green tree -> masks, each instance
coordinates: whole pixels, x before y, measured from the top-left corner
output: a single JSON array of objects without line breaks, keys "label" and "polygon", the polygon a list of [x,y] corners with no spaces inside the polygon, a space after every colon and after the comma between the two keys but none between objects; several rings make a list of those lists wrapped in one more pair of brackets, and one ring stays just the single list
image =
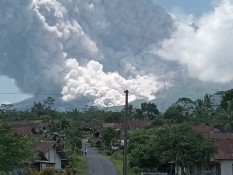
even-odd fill
[{"label": "green tree", "polygon": [[182,113],[182,108],[179,106],[173,105],[169,107],[165,112],[163,116],[165,120],[168,120],[172,122],[173,123],[181,123],[187,120],[188,118],[184,116],[183,111]]},{"label": "green tree", "polygon": [[107,113],[106,111],[106,116],[104,122],[109,123],[118,123],[122,122],[122,116],[123,116],[122,112],[118,112],[108,111]]},{"label": "green tree", "polygon": [[87,107],[83,108],[82,113],[82,120],[83,122],[97,124],[97,126],[92,126],[95,128],[93,129],[98,128],[99,128],[99,123],[103,123],[104,119],[105,121],[106,116],[106,112],[104,110],[100,110],[98,107],[94,106],[85,106]]},{"label": "green tree", "polygon": [[45,102],[42,104],[44,104],[44,108],[47,110],[53,110],[53,106],[55,101],[55,99],[49,96],[50,97],[45,98],[47,99],[43,101]]},{"label": "green tree", "polygon": [[207,163],[216,151],[214,143],[208,139],[204,138],[202,134],[192,130],[190,126],[183,124],[179,124],[177,125],[154,128],[148,130],[136,131],[130,135],[129,150],[129,165],[132,167],[138,167],[142,169],[147,169],[151,170],[159,168],[169,162],[173,161],[177,166],[181,168],[183,175],[190,175],[192,169],[196,164]]},{"label": "green tree", "polygon": [[53,118],[49,115],[43,115],[40,119],[43,121],[41,122],[47,123],[51,121],[52,119]]},{"label": "green tree", "polygon": [[60,126],[56,126],[61,129],[60,130],[60,131],[67,130],[72,126],[72,120],[69,119],[65,117],[64,117],[56,124]]},{"label": "green tree", "polygon": [[72,118],[77,121],[79,120],[80,121],[81,120],[82,112],[81,113],[80,109],[74,108],[76,109],[72,109],[71,111],[66,111],[66,116]]},{"label": "green tree", "polygon": [[55,110],[53,109],[54,101],[56,100],[51,97],[47,97],[47,99],[42,102],[44,103],[40,102],[34,102],[34,106],[31,108],[31,112],[37,115],[38,117],[39,115],[39,119],[42,115],[49,115],[53,116],[55,114]]},{"label": "green tree", "polygon": [[195,102],[188,98],[184,97],[183,98],[179,98],[175,104],[175,106],[179,107],[181,112],[182,112],[185,117],[190,118],[194,115],[195,107]]},{"label": "green tree", "polygon": [[154,119],[151,124],[150,128],[156,127],[160,127],[166,124],[167,124],[169,123],[165,120],[163,119],[165,118],[159,117],[158,117]]},{"label": "green tree", "polygon": [[233,131],[233,99],[232,101],[228,101],[227,103],[227,107],[226,109],[220,108],[222,107],[217,108],[216,113],[214,117],[214,119],[213,119],[215,124],[220,126],[224,131],[231,132]]},{"label": "green tree", "polygon": [[143,115],[143,111],[142,110],[138,108],[134,108],[133,111],[132,118],[135,119],[143,120],[144,119]]},{"label": "green tree", "polygon": [[157,167],[161,164],[158,158],[158,155],[152,142],[147,142],[147,144],[141,144],[137,145],[134,149],[132,149],[129,155],[129,163],[130,167],[138,167],[142,170],[151,170]]},{"label": "green tree", "polygon": [[217,94],[221,95],[222,97],[221,104],[220,102],[220,107],[226,110],[228,106],[228,101],[232,101],[233,99],[233,89],[231,89],[231,90],[219,92]]},{"label": "green tree", "polygon": [[142,103],[141,105],[141,109],[144,119],[148,119],[151,120],[158,116],[160,113],[158,109],[156,104],[152,103]]},{"label": "green tree", "polygon": [[195,102],[195,106],[194,117],[195,115],[194,121],[200,122],[203,123],[207,123],[211,122],[212,118],[212,117],[215,113],[216,112],[216,108],[214,102],[212,100],[212,96],[207,94],[205,95],[203,100],[201,99],[197,99]]},{"label": "green tree", "polygon": [[112,139],[118,139],[120,138],[120,134],[121,134],[120,130],[116,130],[111,128],[104,128],[102,131],[102,138],[105,146],[110,149]]},{"label": "green tree", "polygon": [[76,153],[78,150],[82,148],[82,144],[81,140],[82,136],[80,129],[73,123],[74,124],[70,125],[70,127],[65,129],[63,132],[65,136],[65,140],[68,144],[69,148],[73,151],[72,152]]},{"label": "green tree", "polygon": [[129,134],[131,135],[129,135],[130,141],[128,147],[128,149],[129,153],[139,145],[143,145],[147,144],[151,137],[150,136],[146,131],[147,130],[137,130],[135,131]]},{"label": "green tree", "polygon": [[15,169],[29,166],[33,161],[34,156],[33,151],[31,148],[32,147],[31,142],[28,137],[24,137],[13,134],[12,135],[11,128],[7,125],[1,125],[0,128],[0,163],[0,170],[4,172],[8,172],[8,173]]},{"label": "green tree", "polygon": [[140,168],[142,170],[151,170],[156,168],[161,164],[159,160],[159,157],[156,150],[156,146],[155,148],[153,141],[152,143],[152,138],[154,131],[152,130],[138,130],[140,131],[135,131],[132,133],[130,133],[129,138],[130,139],[129,144],[128,150],[129,152],[129,164],[131,168],[136,167]]},{"label": "green tree", "polygon": [[205,138],[202,134],[192,130],[192,128],[187,125],[181,124],[170,127],[161,128],[156,131],[153,144],[154,143],[156,150],[159,154],[160,161],[165,163],[167,162],[174,161],[178,167],[180,167],[184,175],[190,175],[195,164],[207,163],[214,154],[217,151],[213,142]]},{"label": "green tree", "polygon": [[39,118],[43,115],[45,111],[43,110],[45,110],[44,105],[40,102],[34,102],[34,106],[31,108],[31,112],[36,114],[36,116],[37,114]]}]

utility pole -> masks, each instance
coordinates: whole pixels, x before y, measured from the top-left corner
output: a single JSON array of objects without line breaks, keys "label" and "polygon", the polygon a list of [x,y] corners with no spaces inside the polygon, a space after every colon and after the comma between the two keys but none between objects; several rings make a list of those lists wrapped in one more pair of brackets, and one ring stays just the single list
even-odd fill
[{"label": "utility pole", "polygon": [[127,169],[128,171],[127,162],[128,148],[127,144],[128,146],[128,95],[129,91],[127,90],[124,91],[125,95],[125,110],[124,125],[124,153],[123,168],[123,175],[127,175]]}]

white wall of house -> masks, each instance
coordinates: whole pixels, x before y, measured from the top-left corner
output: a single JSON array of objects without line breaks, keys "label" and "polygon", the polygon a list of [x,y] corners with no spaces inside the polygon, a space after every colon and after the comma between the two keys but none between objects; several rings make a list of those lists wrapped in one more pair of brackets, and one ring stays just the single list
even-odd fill
[{"label": "white wall of house", "polygon": [[52,148],[45,154],[47,155],[45,155],[47,159],[51,162],[57,163],[55,165],[55,169],[61,169],[61,161],[60,156],[59,156],[54,148]]},{"label": "white wall of house", "polygon": [[175,166],[175,172],[179,175],[181,175],[181,168],[177,166]]},{"label": "white wall of house", "polygon": [[221,162],[220,160],[221,166],[221,175],[233,175],[233,160],[222,160]]}]

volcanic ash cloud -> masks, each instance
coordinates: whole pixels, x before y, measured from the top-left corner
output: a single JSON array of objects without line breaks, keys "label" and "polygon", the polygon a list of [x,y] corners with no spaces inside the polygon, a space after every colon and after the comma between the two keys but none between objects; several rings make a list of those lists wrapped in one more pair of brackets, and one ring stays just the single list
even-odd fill
[{"label": "volcanic ash cloud", "polygon": [[160,7],[153,4],[152,1],[134,0],[134,2],[122,0],[92,0],[88,1],[78,0],[29,0],[25,1],[11,0],[2,0],[0,3],[0,73],[14,79],[21,90],[27,93],[55,93],[62,92],[64,101],[78,100],[82,97],[88,98],[93,104],[102,106],[119,105],[124,103],[124,89],[130,90],[130,100],[134,100],[140,98],[151,99],[155,98],[155,94],[162,85],[164,80],[175,68],[168,68],[166,60],[163,60],[148,51],[155,45],[169,37],[173,29],[173,22],[170,16]]},{"label": "volcanic ash cloud", "polygon": [[233,61],[233,50],[230,48],[233,44],[233,4],[232,0],[222,0],[224,1],[219,1],[217,5],[214,10],[209,12],[193,22],[193,24],[186,24],[182,21],[176,21],[176,30],[169,39],[167,39],[161,43],[161,47],[156,46],[153,52],[161,57],[166,60],[170,60],[179,62],[186,67],[188,72],[191,77],[197,78],[203,81],[213,82],[224,83],[232,82],[233,78],[233,71],[232,67]]},{"label": "volcanic ash cloud", "polygon": [[129,100],[132,101],[138,98],[146,98],[150,100],[156,97],[152,94],[155,92],[160,88],[161,88],[161,84],[155,79],[151,77],[147,76],[137,76],[133,79],[126,79],[119,75],[117,72],[113,73],[110,72],[108,73],[103,72],[103,66],[99,63],[95,61],[91,61],[84,67],[79,66],[78,62],[73,59],[69,59],[71,60],[67,60],[67,65],[71,70],[67,75],[65,79],[66,81],[66,85],[63,89],[62,94],[63,92],[63,100],[68,101],[73,100],[80,96],[90,97],[88,98],[95,99],[93,104],[98,105],[105,106],[120,105],[124,104],[123,92],[127,89],[130,91]]}]

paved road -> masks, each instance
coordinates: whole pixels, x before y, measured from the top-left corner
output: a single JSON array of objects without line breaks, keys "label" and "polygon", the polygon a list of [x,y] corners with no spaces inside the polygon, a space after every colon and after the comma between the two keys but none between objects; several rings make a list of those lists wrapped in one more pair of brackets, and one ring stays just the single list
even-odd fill
[{"label": "paved road", "polygon": [[109,159],[103,156],[98,153],[98,149],[90,147],[84,139],[83,144],[83,151],[85,150],[85,146],[87,147],[87,151],[88,169],[88,175],[117,175],[117,170],[116,168]]}]

